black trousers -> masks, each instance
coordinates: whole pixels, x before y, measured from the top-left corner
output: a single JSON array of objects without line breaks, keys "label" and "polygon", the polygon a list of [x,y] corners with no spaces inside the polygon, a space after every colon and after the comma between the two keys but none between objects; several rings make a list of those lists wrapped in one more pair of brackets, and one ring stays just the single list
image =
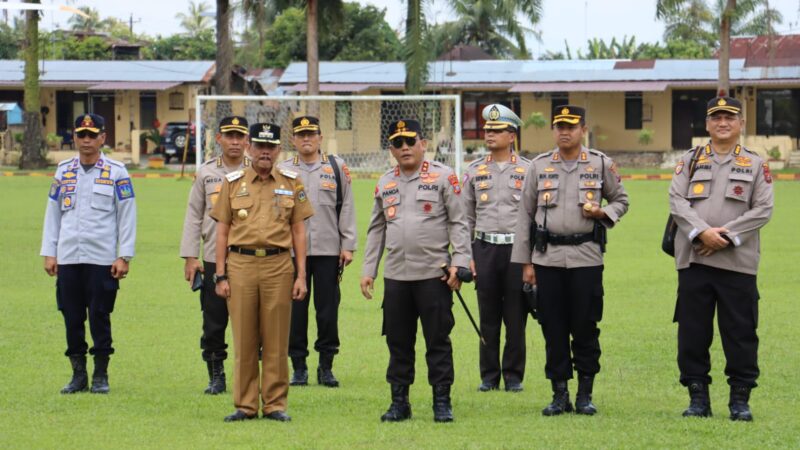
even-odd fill
[{"label": "black trousers", "polygon": [[[525,331],[528,313],[528,308],[521,294],[522,284],[522,265],[510,262],[512,245],[495,245],[476,239],[472,245],[477,274],[476,284],[480,321],[480,328],[487,345],[479,345],[481,381],[498,384],[501,377],[507,382],[523,381],[526,362],[526,338]],[[505,345],[503,351],[501,367],[500,345],[501,324],[505,324]]]},{"label": "black trousers", "polygon": [[385,279],[384,286],[383,317],[383,329],[390,355],[386,379],[389,384],[412,385],[415,378],[415,346],[417,331],[417,319],[421,322],[426,345],[426,360],[428,368],[428,380],[431,385],[452,385],[454,378],[452,347],[449,336],[455,322],[452,312],[452,293],[446,283],[437,278],[418,281],[401,281]]},{"label": "black trousers", "polygon": [[202,350],[202,357],[204,361],[215,361],[227,359],[225,335],[229,317],[226,300],[216,295],[213,276],[216,272],[216,264],[211,262],[203,261],[204,271],[204,278],[203,287],[200,294],[200,301],[203,318],[202,329],[203,333],[200,339],[200,346]]},{"label": "black trousers", "polygon": [[[105,266],[86,264],[70,264],[68,265],[58,265],[58,273],[56,283],[56,297],[58,308],[62,313],[65,322],[67,345],[66,356],[84,356],[88,350],[91,355],[113,355],[110,315],[114,308],[119,282],[111,276],[111,266]],[[89,350],[85,337],[85,324],[88,312],[90,331],[94,346]]]},{"label": "black trousers", "polygon": [[715,307],[718,312],[718,325],[726,361],[725,372],[729,385],[755,387],[759,373],[757,354],[759,340],[756,332],[758,319],[758,294],[756,276],[692,263],[689,268],[678,270],[678,296],[674,319],[678,324],[678,364],[680,371],[680,382],[685,386],[695,381],[710,384],[712,380],[710,373],[711,366],[709,349],[713,339]]},{"label": "black trousers", "polygon": [[314,305],[316,311],[317,337],[313,348],[319,353],[333,355],[338,353],[340,344],[338,332],[338,310],[340,302],[340,293],[338,279],[339,256],[308,256],[306,262],[308,294],[302,301],[292,301],[292,306],[289,348],[289,357],[294,358],[304,358],[309,355],[308,346],[308,313],[310,300],[313,293]]},{"label": "black trousers", "polygon": [[569,269],[535,265],[535,270],[538,289],[538,317],[545,341],[546,355],[545,375],[548,379],[559,381],[567,380],[573,378],[573,367],[581,375],[594,375],[600,371],[599,359],[601,354],[598,323],[602,318],[603,303],[602,266],[574,268]]}]

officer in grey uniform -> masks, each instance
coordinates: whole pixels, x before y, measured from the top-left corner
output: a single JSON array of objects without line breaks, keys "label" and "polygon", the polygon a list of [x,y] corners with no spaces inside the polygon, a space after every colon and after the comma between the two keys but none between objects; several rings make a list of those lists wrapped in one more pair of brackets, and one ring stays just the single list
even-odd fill
[{"label": "officer in grey uniform", "polygon": [[107,370],[110,356],[113,352],[110,315],[114,307],[120,279],[125,278],[129,270],[129,262],[133,258],[136,233],[136,206],[133,186],[129,175],[123,164],[104,156],[100,151],[106,137],[103,116],[87,114],[76,118],[74,133],[80,155],[60,162],[50,189],[45,216],[41,252],[44,257],[44,270],[51,276],[56,276],[56,301],[65,321],[67,342],[65,355],[69,357],[73,372],[72,379],[60,392],[67,394],[84,391],[89,387],[86,363],[87,343],[85,337],[85,323],[88,316],[93,345],[88,351],[94,356],[94,369],[91,387],[91,393],[109,393]]},{"label": "officer in grey uniform", "polygon": [[[251,160],[245,155],[248,132],[248,122],[243,116],[224,117],[220,122],[216,140],[222,151],[222,155],[211,159],[203,164],[196,175],[189,197],[185,217],[180,250],[180,256],[185,259],[185,278],[191,285],[198,273],[208,274],[204,277],[200,297],[200,302],[203,315],[202,334],[200,341],[203,359],[206,363],[210,382],[203,393],[215,396],[226,391],[226,378],[224,370],[224,361],[227,357],[225,334],[228,323],[228,312],[226,300],[215,294],[215,284],[211,278],[216,269],[215,247],[216,237],[216,223],[209,215],[219,195],[225,175],[251,165]],[[201,243],[202,243],[202,264],[199,260]]]},{"label": "officer in grey uniform", "polygon": [[357,246],[355,212],[350,173],[344,161],[337,156],[325,154],[320,148],[322,140],[318,118],[310,116],[301,116],[293,120],[293,143],[298,155],[279,164],[279,168],[299,173],[309,199],[315,213],[306,222],[307,256],[306,260],[308,292],[304,300],[292,303],[292,315],[289,345],[289,353],[294,371],[290,384],[296,386],[308,385],[308,370],[306,360],[308,354],[308,311],[312,292],[316,312],[317,338],[313,348],[319,353],[317,380],[319,384],[329,387],[338,387],[339,383],[332,371],[333,358],[339,352],[338,311],[341,298],[339,283],[344,268],[351,263]]},{"label": "officer in grey uniform", "polygon": [[[485,141],[490,154],[471,163],[464,176],[464,198],[470,237],[473,237],[471,269],[475,277],[480,315],[480,328],[487,344],[480,346],[480,374],[482,382],[478,391],[497,390],[502,376],[506,391],[521,392],[526,360],[525,330],[527,319],[527,306],[522,296],[522,265],[510,262],[511,251],[514,240],[514,231],[524,180],[530,161],[514,153],[514,146],[521,121],[513,111],[501,104],[491,104],[483,109]],[[500,348],[501,324],[505,324],[506,336],[501,367]]]},{"label": "officer in grey uniform", "polygon": [[[391,386],[392,405],[380,420],[393,422],[410,419],[409,387],[415,379],[415,342],[417,331],[417,320],[421,322],[427,350],[428,380],[433,387],[433,403],[434,421],[449,422],[453,420],[450,391],[454,376],[451,341],[449,335],[454,325],[451,290],[461,287],[456,271],[468,268],[471,254],[463,204],[460,200],[461,187],[457,176],[452,169],[439,163],[423,159],[426,146],[419,121],[408,119],[391,123],[388,132],[392,154],[399,164],[382,175],[377,184],[367,239],[361,283],[362,294],[370,300],[382,253],[386,248],[387,256],[384,274],[383,329],[390,355],[386,379]],[[449,267],[447,276],[442,276],[442,263]],[[452,245],[452,257],[448,251]]]},{"label": "officer in grey uniform", "polygon": [[[599,322],[602,316],[603,298],[602,272],[607,228],[613,227],[628,210],[628,199],[613,161],[601,152],[583,147],[582,142],[588,130],[585,121],[585,109],[575,106],[565,105],[554,108],[552,126],[557,148],[534,159],[527,173],[516,228],[511,261],[524,264],[523,281],[538,285],[538,318],[545,339],[546,357],[545,375],[552,383],[553,400],[542,412],[546,417],[573,411],[568,392],[568,380],[573,377],[573,364],[579,378],[576,409],[579,414],[594,415],[597,410],[591,400],[594,378],[600,369]],[[608,201],[604,207],[601,202],[603,197]]]},{"label": "officer in grey uniform", "polygon": [[757,360],[758,340],[757,329],[759,296],[756,277],[760,256],[760,230],[770,219],[773,207],[772,177],[767,163],[755,153],[741,146],[738,141],[745,122],[741,116],[741,101],[728,97],[717,97],[708,102],[706,126],[711,138],[709,144],[685,154],[676,167],[669,192],[671,214],[678,227],[675,240],[675,261],[678,272],[678,296],[674,319],[678,324],[678,362],[681,383],[688,388],[692,402],[682,415],[692,417],[706,417],[712,415],[708,387],[712,380],[709,374],[711,368],[709,350],[714,331],[713,320],[716,308],[718,315],[718,325],[727,364],[725,370],[730,388],[729,410],[731,420],[752,421],[752,415],[748,405],[751,389],[755,387],[759,372]]}]

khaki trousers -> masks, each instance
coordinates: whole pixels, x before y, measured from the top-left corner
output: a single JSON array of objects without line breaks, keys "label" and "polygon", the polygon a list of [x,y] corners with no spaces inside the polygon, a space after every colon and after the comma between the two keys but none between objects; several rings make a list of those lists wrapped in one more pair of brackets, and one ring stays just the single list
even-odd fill
[{"label": "khaki trousers", "polygon": [[[294,274],[294,269],[289,251],[278,255],[265,257],[249,256],[231,252],[228,258],[228,273],[231,290],[228,306],[232,328],[235,354],[234,383],[233,391],[235,407],[249,415],[258,414],[260,390],[263,413],[268,414],[275,411],[286,411],[289,375],[288,366],[288,345],[291,311],[291,296]],[[258,357],[259,347],[262,348],[262,368],[259,391],[259,374]]]}]

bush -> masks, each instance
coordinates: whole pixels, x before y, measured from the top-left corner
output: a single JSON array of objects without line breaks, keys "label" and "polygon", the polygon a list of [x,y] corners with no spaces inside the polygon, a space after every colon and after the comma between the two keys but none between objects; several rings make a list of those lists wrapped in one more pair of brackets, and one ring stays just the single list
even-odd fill
[{"label": "bush", "polygon": [[641,145],[646,146],[652,143],[655,131],[651,129],[644,128],[639,131],[638,137],[638,141]]}]

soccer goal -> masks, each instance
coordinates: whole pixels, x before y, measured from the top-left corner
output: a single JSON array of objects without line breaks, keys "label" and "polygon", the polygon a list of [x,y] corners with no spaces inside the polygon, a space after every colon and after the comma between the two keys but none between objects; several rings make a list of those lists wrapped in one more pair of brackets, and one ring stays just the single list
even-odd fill
[{"label": "soccer goal", "polygon": [[195,122],[200,124],[201,139],[195,139],[197,169],[204,160],[219,155],[220,150],[214,139],[220,118],[234,114],[246,117],[249,123],[268,122],[281,126],[282,159],[293,157],[295,153],[292,144],[291,122],[296,117],[318,111],[322,136],[322,150],[329,154],[334,154],[344,159],[353,175],[359,177],[373,177],[381,174],[396,163],[388,150],[389,146],[385,132],[391,122],[401,119],[416,118],[422,125],[424,138],[428,141],[426,159],[439,161],[452,167],[460,174],[463,160],[461,133],[461,99],[456,95],[380,96],[346,96],[342,95],[300,96],[242,96],[200,95],[196,97]]}]

